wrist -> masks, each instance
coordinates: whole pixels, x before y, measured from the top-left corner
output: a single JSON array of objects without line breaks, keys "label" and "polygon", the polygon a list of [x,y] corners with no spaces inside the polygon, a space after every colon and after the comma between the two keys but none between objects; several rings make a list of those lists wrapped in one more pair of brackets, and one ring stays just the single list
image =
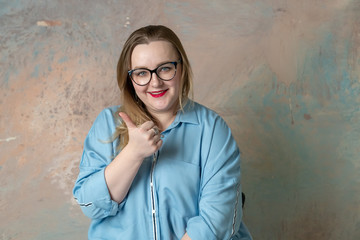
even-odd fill
[{"label": "wrist", "polygon": [[132,159],[132,161],[142,163],[144,159],[147,156],[144,156],[139,152],[138,147],[133,146],[128,144],[128,145],[125,146],[121,152],[125,155],[129,157],[128,158]]}]

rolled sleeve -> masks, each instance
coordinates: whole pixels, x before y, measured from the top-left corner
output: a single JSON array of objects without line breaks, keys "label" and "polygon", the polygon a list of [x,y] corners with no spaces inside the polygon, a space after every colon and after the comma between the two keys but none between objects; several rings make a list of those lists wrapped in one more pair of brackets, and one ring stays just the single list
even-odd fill
[{"label": "rolled sleeve", "polygon": [[[113,216],[117,213],[119,208],[123,203],[119,205],[119,204],[111,199],[105,180],[104,173],[104,169],[94,173],[83,182],[78,184],[78,187],[75,187],[74,191],[74,195],[78,203],[85,215],[90,218],[95,219],[104,218],[109,216]],[[84,169],[81,171],[86,172]]]},{"label": "rolled sleeve", "polygon": [[124,201],[119,204],[112,200],[106,183],[104,172],[106,167],[112,160],[115,154],[113,142],[110,142],[114,128],[114,123],[112,113],[109,109],[105,109],[96,119],[85,141],[83,155],[80,164],[80,171],[72,193],[85,215],[92,219],[99,219],[116,215],[119,209],[124,203]]}]

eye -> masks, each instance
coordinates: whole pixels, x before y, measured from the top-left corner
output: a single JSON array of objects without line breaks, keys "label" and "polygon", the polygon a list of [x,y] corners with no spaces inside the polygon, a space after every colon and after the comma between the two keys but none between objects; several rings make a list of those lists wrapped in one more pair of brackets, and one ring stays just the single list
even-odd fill
[{"label": "eye", "polygon": [[161,72],[166,72],[171,70],[171,68],[167,66],[163,66],[158,70]]},{"label": "eye", "polygon": [[165,63],[167,64],[164,64],[160,66],[159,65],[158,72],[159,73],[165,73],[173,70],[174,69],[174,65],[170,63]]},{"label": "eye", "polygon": [[137,70],[139,71],[134,71],[133,74],[137,77],[144,77],[148,75],[148,71],[142,70]]}]

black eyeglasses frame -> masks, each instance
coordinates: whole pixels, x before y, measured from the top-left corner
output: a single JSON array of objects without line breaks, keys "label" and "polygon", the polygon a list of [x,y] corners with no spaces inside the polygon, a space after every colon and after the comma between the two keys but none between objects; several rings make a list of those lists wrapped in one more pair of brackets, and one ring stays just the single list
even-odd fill
[{"label": "black eyeglasses frame", "polygon": [[[139,86],[144,86],[148,84],[149,84],[152,79],[153,72],[154,73],[155,73],[157,77],[163,81],[169,81],[173,79],[176,75],[177,69],[177,64],[179,64],[181,63],[181,59],[177,60],[179,61],[167,62],[166,62],[160,65],[156,68],[152,70],[145,68],[140,68],[129,70],[128,73],[129,76],[132,81]],[[174,76],[170,79],[165,80],[160,77],[157,72],[158,69],[162,66],[169,63],[173,64],[175,67],[175,72]],[[150,77],[149,81],[145,84],[140,84],[135,81],[132,77],[132,73],[137,70],[146,70],[150,72]]]}]

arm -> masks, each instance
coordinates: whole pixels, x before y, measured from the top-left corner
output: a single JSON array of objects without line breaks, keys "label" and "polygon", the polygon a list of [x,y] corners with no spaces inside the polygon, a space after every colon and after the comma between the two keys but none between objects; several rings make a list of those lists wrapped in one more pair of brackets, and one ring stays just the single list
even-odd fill
[{"label": "arm", "polygon": [[[73,191],[75,197],[82,209],[85,215],[94,219],[104,218],[110,216],[114,216],[122,205],[123,201],[138,170],[144,158],[144,154],[152,154],[144,151],[157,150],[157,146],[161,146],[161,141],[157,140],[158,137],[150,136],[153,131],[138,130],[143,126],[145,127],[154,126],[149,121],[138,128],[130,122],[129,133],[131,141],[111,162],[111,158],[115,153],[116,144],[107,142],[111,137],[115,129],[113,121],[112,112],[108,110],[104,110],[98,117],[94,123],[85,141],[83,154],[80,166],[80,172]],[[156,141],[156,147],[145,147],[140,151],[134,151],[134,147],[138,144],[147,145],[138,142],[137,140],[147,139],[147,143]],[[123,114],[124,118],[128,118],[127,114]]]},{"label": "arm", "polygon": [[116,215],[119,207],[119,204],[111,199],[106,183],[104,175],[105,167],[111,162],[111,158],[115,155],[116,143],[107,142],[111,139],[112,134],[115,130],[115,125],[113,119],[113,113],[110,109],[106,109],[101,112],[94,122],[84,142],[83,153],[79,167],[80,171],[73,190],[73,194],[85,215],[93,219]]},{"label": "arm", "polygon": [[201,152],[202,158],[202,176],[200,188],[199,205],[199,215],[188,220],[186,232],[192,240],[203,239],[228,239],[238,231],[240,225],[242,213],[241,204],[240,171],[240,153],[235,141],[232,136],[230,130],[224,121],[220,117],[216,117],[213,123],[208,125],[204,131],[202,148]]},{"label": "arm", "polygon": [[120,117],[124,120],[128,127],[129,133],[129,142],[113,161],[105,168],[105,178],[112,199],[119,203],[124,199],[145,157],[149,156],[158,150],[162,144],[162,140],[160,139],[160,135],[154,135],[154,131],[151,129],[155,126],[153,122],[147,122],[143,124],[138,128],[125,113],[120,113]]}]

